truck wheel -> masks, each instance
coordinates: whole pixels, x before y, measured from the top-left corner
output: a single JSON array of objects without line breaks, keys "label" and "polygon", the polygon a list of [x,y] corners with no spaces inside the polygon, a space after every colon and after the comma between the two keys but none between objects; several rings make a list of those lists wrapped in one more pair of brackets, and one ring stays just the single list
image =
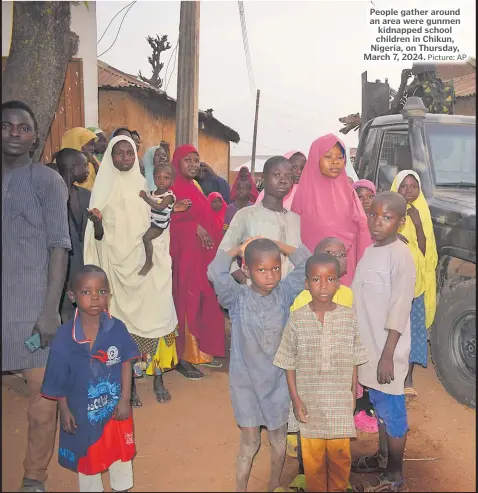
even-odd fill
[{"label": "truck wheel", "polygon": [[447,391],[451,395],[461,403],[471,408],[476,408],[476,278],[458,284],[449,291],[443,294],[439,301],[430,337],[432,358],[435,368],[438,377]]}]

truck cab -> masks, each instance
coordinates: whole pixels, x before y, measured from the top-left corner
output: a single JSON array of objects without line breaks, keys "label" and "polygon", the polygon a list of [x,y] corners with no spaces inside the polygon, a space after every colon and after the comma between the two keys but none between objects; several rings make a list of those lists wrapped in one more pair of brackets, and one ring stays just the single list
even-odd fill
[{"label": "truck cab", "polygon": [[430,208],[436,240],[439,260],[437,270],[437,311],[429,335],[432,357],[437,375],[448,392],[459,401],[472,408],[476,408],[476,134],[476,118],[469,116],[428,114],[420,98],[412,97],[406,101],[401,115],[392,115],[377,117],[367,122],[362,129],[355,162],[355,167],[359,178],[371,180],[376,186],[378,192],[389,190],[394,178],[399,171],[409,169],[416,171],[421,179],[422,190]]}]

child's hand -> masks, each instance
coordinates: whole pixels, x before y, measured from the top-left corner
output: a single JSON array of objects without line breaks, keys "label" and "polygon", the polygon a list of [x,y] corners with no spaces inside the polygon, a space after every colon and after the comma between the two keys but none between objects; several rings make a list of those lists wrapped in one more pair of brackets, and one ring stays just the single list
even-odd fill
[{"label": "child's hand", "polygon": [[302,423],[307,423],[308,419],[308,415],[307,410],[304,403],[300,400],[302,399],[297,398],[297,399],[292,401],[294,414],[297,420]]},{"label": "child's hand", "polygon": [[121,398],[118,403],[117,408],[116,406],[114,418],[117,420],[125,420],[129,418],[131,414],[131,404],[130,399],[126,399]]},{"label": "child's hand", "polygon": [[98,208],[88,209],[88,218],[94,223],[98,223],[102,221],[102,215]]},{"label": "child's hand", "polygon": [[394,368],[393,357],[383,356],[383,354],[379,361],[377,369],[377,380],[380,385],[389,384],[394,380]]},{"label": "child's hand", "polygon": [[147,191],[141,190],[139,193],[139,195],[142,199],[146,199],[148,196],[146,192]]},{"label": "child's hand", "polygon": [[238,255],[239,256],[242,258],[244,258],[244,253],[246,248],[251,242],[255,240],[265,238],[262,236],[258,235],[248,239],[242,243],[238,246],[239,250]]},{"label": "child's hand", "polygon": [[184,212],[188,210],[189,210],[192,205],[192,201],[188,199],[184,199],[175,203],[173,207],[173,212],[177,213],[180,212]]},{"label": "child's hand", "polygon": [[419,211],[412,205],[411,204],[407,211],[407,214],[411,219],[414,224],[415,225],[419,223],[421,223]]},{"label": "child's hand", "polygon": [[65,405],[66,406],[61,406],[59,410],[60,414],[60,424],[62,429],[67,433],[73,435],[75,434],[75,430],[77,427],[76,421],[74,417],[69,408]]}]

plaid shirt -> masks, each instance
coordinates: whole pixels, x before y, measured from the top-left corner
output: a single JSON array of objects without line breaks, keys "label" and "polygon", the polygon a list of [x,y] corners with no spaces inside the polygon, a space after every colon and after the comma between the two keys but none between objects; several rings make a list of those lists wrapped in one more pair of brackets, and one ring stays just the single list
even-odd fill
[{"label": "plaid shirt", "polygon": [[352,309],[338,305],[334,311],[325,313],[324,324],[320,322],[314,312],[307,305],[292,313],[283,334],[281,343],[274,360],[275,365],[286,370],[296,370],[297,391],[307,410],[308,416],[308,423],[298,423],[291,410],[289,421],[289,431],[296,431],[300,428],[301,435],[306,438],[336,439],[356,436],[353,418],[353,396],[351,391],[353,368],[368,361],[366,351],[360,341],[357,322]]}]

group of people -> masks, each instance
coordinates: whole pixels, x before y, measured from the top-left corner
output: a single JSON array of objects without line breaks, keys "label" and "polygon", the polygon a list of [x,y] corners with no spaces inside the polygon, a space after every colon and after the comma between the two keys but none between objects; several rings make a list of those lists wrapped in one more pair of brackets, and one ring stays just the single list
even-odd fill
[{"label": "group of people", "polygon": [[[140,134],[125,127],[116,130],[109,140],[99,128],[67,130],[52,164],[31,163],[30,152],[38,134],[34,113],[21,101],[2,103],[2,236],[3,242],[2,371],[21,372],[30,389],[28,442],[22,491],[45,491],[47,468],[53,452],[58,405],[61,426],[59,464],[78,473],[80,491],[102,491],[101,473],[108,469],[113,490],[124,491],[133,487],[132,459],[135,453],[131,407],[142,405],[134,380],[151,374],[157,402],[166,403],[172,398],[163,381],[163,372],[174,369],[192,381],[205,377],[200,367],[220,368],[225,354],[225,314],[231,319],[230,392],[235,417],[241,432],[236,478],[236,490],[245,492],[254,457],[260,445],[260,427],[268,428],[271,450],[270,491],[279,488],[286,450],[299,460],[299,474],[291,487],[317,491],[342,491],[349,487],[350,470],[383,473],[374,482],[353,486],[354,491],[406,491],[401,465],[408,426],[404,394],[417,399],[412,380],[413,364],[427,365],[427,332],[434,316],[436,251],[430,215],[416,172],[402,169],[390,191],[377,195],[373,183],[346,176],[346,146],[331,133],[314,141],[307,156],[299,150],[266,160],[261,194],[247,168],[241,169],[232,188],[203,161],[193,145],[178,146],[170,160],[167,150],[159,144],[138,157]],[[379,432],[379,452],[351,461],[350,443],[356,428]],[[37,333],[40,349],[34,350],[24,342]]]}]

